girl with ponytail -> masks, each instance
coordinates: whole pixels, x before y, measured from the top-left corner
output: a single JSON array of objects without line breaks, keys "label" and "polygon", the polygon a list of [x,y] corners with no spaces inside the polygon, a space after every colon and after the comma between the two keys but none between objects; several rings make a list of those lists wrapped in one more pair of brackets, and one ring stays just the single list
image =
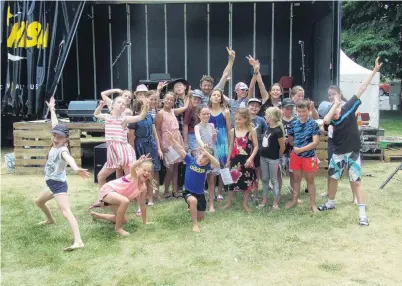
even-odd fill
[{"label": "girl with ponytail", "polygon": [[280,194],[280,188],[278,179],[281,175],[279,171],[280,158],[285,150],[284,131],[282,120],[282,111],[277,107],[269,107],[266,111],[266,121],[269,126],[265,132],[262,141],[262,147],[260,151],[260,164],[262,176],[263,188],[263,199],[259,207],[262,208],[267,204],[268,198],[269,182],[272,181],[274,197],[273,204],[273,209],[279,209],[278,205]]}]

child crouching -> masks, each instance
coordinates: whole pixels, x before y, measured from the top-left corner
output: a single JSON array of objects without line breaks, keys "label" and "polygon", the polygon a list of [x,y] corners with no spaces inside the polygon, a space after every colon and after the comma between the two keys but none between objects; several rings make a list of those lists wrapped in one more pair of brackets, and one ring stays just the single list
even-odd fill
[{"label": "child crouching", "polygon": [[115,229],[117,233],[124,236],[129,235],[129,233],[123,229],[123,224],[127,222],[127,219],[125,215],[131,201],[136,200],[140,206],[143,222],[146,225],[146,206],[145,202],[147,190],[147,181],[153,182],[152,176],[153,168],[152,159],[147,156],[143,155],[136,162],[131,165],[129,174],[120,178],[107,183],[100,189],[98,202],[91,206],[90,209],[105,206],[110,206],[114,214],[100,214],[93,211],[89,213],[95,218],[102,219],[109,221],[115,222]]},{"label": "child crouching", "polygon": [[196,158],[194,158],[188,154],[186,152],[182,146],[174,139],[172,134],[169,131],[169,139],[172,143],[172,147],[177,151],[182,160],[184,160],[186,164],[185,179],[184,185],[185,189],[183,193],[184,198],[189,207],[193,225],[192,230],[195,232],[200,232],[199,228],[198,221],[203,220],[206,207],[206,202],[204,188],[207,172],[219,166],[219,161],[215,158],[213,149],[208,147],[200,148]]}]

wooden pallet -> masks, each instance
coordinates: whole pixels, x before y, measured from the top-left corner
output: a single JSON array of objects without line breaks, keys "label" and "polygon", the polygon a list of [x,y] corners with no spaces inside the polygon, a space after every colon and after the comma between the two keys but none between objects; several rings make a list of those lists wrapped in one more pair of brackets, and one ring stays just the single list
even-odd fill
[{"label": "wooden pallet", "polygon": [[[30,124],[18,122],[14,124],[14,145],[15,163],[16,173],[43,173],[46,162],[46,157],[51,145],[51,135],[50,133],[51,127],[50,123]],[[81,131],[80,129],[76,129],[69,132],[71,154],[78,166],[81,166],[81,143],[80,139]]]},{"label": "wooden pallet", "polygon": [[384,152],[384,158],[385,162],[398,161],[402,161],[402,148],[395,148],[391,149],[385,149]]}]

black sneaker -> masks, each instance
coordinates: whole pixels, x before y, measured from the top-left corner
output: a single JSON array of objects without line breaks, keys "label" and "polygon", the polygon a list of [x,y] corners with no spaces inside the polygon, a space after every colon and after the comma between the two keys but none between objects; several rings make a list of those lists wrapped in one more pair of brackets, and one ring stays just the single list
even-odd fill
[{"label": "black sneaker", "polygon": [[367,217],[360,217],[359,220],[359,225],[364,226],[369,226],[369,222]]},{"label": "black sneaker", "polygon": [[318,208],[319,211],[321,211],[334,210],[335,208],[335,206],[333,205],[329,207],[325,204],[319,207]]},{"label": "black sneaker", "polygon": [[309,193],[309,191],[307,187],[305,190],[305,193]]}]

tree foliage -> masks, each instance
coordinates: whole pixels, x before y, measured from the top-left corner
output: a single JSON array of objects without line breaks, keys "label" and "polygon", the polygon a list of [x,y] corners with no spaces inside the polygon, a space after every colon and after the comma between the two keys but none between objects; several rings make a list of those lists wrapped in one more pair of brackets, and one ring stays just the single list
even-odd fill
[{"label": "tree foliage", "polygon": [[344,1],[342,4],[342,33],[341,46],[347,55],[352,58],[359,64],[367,68],[371,69],[376,57],[380,56],[385,62],[381,71],[382,75],[387,78],[402,78],[402,1]]}]

